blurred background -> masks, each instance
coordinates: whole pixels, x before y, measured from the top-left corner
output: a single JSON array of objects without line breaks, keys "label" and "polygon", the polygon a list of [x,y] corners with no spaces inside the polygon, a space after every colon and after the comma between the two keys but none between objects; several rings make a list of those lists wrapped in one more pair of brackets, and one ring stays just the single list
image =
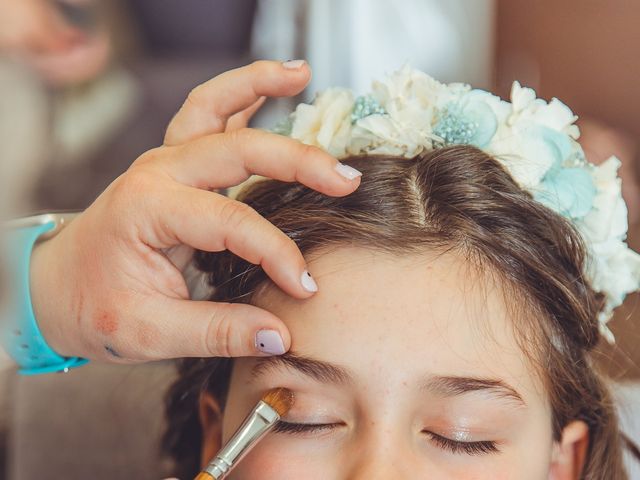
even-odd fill
[{"label": "blurred background", "polygon": [[[83,209],[143,152],[160,144],[168,122],[194,86],[224,71],[260,58],[308,60],[314,71],[312,83],[298,99],[270,100],[255,119],[255,126],[271,127],[298,102],[310,100],[317,90],[338,84],[363,92],[372,80],[409,62],[442,81],[464,81],[507,97],[513,80],[534,88],[542,98],[559,97],[580,116],[581,142],[591,162],[601,162],[613,153],[622,160],[623,193],[629,206],[629,244],[640,251],[640,194],[638,188],[638,151],[640,100],[640,68],[636,48],[640,43],[640,2],[579,0],[331,0],[0,0],[0,174],[6,187],[0,194],[3,207],[16,215],[44,210]],[[18,378],[8,369],[0,377],[0,478],[21,479],[41,478],[44,464],[51,478],[161,478],[163,465],[157,464],[156,441],[162,426],[161,395],[171,376],[167,364],[138,367],[88,366],[69,376]],[[637,295],[631,295],[611,323],[618,345],[601,349],[602,365],[620,386],[621,403],[638,405],[640,370],[640,314]],[[638,441],[640,413],[627,415],[628,428]]]}]

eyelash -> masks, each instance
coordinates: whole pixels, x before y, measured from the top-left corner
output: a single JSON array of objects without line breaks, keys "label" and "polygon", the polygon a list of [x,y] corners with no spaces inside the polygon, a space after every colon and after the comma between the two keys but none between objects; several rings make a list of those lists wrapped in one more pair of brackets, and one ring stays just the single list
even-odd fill
[{"label": "eyelash", "polygon": [[455,454],[464,453],[468,455],[479,455],[495,453],[499,452],[495,441],[482,441],[466,442],[453,440],[431,432],[425,431],[430,437],[433,442],[440,448],[451,452]]},{"label": "eyelash", "polygon": [[[440,448],[455,454],[480,455],[499,452],[495,441],[485,441],[465,442],[453,440],[431,432],[426,431],[422,433],[428,434],[431,440]],[[338,423],[326,424],[309,424],[280,421],[276,423],[273,432],[297,435],[295,434],[315,433],[334,429],[342,424]]]},{"label": "eyelash", "polygon": [[340,423],[324,424],[310,424],[287,422],[281,420],[276,423],[273,431],[279,433],[297,434],[310,433],[314,433],[322,431],[329,430],[341,425]]}]

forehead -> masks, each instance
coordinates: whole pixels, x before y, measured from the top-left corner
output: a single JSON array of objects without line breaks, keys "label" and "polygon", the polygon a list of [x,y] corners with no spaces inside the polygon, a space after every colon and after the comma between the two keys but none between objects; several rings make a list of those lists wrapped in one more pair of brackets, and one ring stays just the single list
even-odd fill
[{"label": "forehead", "polygon": [[525,395],[539,395],[541,389],[513,334],[512,321],[502,288],[455,253],[429,253],[399,256],[358,248],[338,248],[308,258],[310,270],[319,286],[319,292],[309,299],[300,300],[290,297],[275,287],[268,288],[257,297],[254,303],[276,314],[286,323],[292,334],[292,350],[297,353],[345,365],[366,381],[384,381],[411,382],[426,372],[438,375],[490,376],[505,379]]}]

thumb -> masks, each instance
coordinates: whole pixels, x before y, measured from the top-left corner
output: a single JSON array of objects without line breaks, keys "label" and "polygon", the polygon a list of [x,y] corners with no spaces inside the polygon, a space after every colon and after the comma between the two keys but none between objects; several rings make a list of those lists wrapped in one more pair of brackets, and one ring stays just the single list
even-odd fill
[{"label": "thumb", "polygon": [[[163,350],[157,353],[161,358],[194,357],[232,357],[281,355],[290,349],[290,335],[288,329],[280,319],[266,310],[251,305],[245,304],[169,299],[161,314],[166,317],[163,340],[159,346]],[[158,317],[157,310],[154,316]]]}]

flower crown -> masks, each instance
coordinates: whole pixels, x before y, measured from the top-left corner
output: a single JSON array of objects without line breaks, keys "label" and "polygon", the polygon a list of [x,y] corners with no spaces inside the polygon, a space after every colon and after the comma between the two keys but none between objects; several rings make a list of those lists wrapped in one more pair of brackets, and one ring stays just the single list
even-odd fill
[{"label": "flower crown", "polygon": [[621,194],[621,181],[616,174],[621,162],[614,156],[597,166],[588,162],[578,142],[579,128],[574,124],[577,118],[567,106],[554,97],[549,103],[536,97],[535,91],[514,82],[509,103],[490,93],[460,83],[442,84],[421,71],[405,66],[382,81],[373,83],[371,93],[356,97],[349,89],[331,88],[318,94],[312,104],[299,104],[293,113],[276,127],[275,131],[306,143],[320,147],[338,158],[365,153],[412,157],[421,152],[455,144],[472,145],[482,149],[502,163],[519,185],[541,203],[572,221],[584,238],[589,254],[585,274],[594,289],[606,296],[605,306],[599,318],[601,334],[612,343],[613,336],[607,325],[614,309],[621,304],[627,294],[640,289],[640,256],[626,245],[627,209]]}]

